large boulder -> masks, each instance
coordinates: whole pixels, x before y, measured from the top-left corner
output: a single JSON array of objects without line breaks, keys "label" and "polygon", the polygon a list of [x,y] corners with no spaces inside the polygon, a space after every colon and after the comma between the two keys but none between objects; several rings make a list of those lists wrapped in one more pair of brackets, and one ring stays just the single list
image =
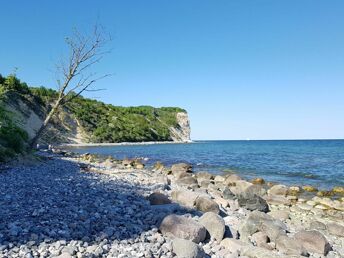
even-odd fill
[{"label": "large boulder", "polygon": [[308,253],[305,248],[304,248],[300,242],[293,238],[289,238],[289,237],[285,235],[281,235],[279,236],[278,236],[275,243],[276,245],[276,249],[280,251],[282,253],[288,255],[301,255],[306,256],[309,254]]},{"label": "large boulder", "polygon": [[192,192],[194,191],[182,190],[174,190],[176,191],[172,191],[171,196],[173,201],[190,208],[193,208],[195,204],[196,200],[200,195],[200,193]]},{"label": "large boulder", "polygon": [[226,238],[222,240],[220,244],[222,246],[226,249],[230,251],[231,253],[236,254],[240,252],[243,247],[244,247],[248,245],[240,240],[232,238]]},{"label": "large boulder", "polygon": [[171,202],[167,195],[163,194],[164,193],[154,192],[156,193],[152,193],[148,198],[149,201],[151,205],[157,205],[170,204]]},{"label": "large boulder", "polygon": [[200,218],[199,222],[205,227],[209,234],[211,238],[215,239],[216,241],[220,241],[223,239],[225,231],[225,223],[222,217],[212,212],[207,212]]},{"label": "large boulder", "polygon": [[327,254],[331,249],[331,247],[329,243],[322,233],[318,232],[320,231],[312,230],[308,231],[304,230],[300,231],[294,235],[294,239],[301,243],[302,245],[308,252],[313,253],[318,253],[323,255],[327,255]]},{"label": "large boulder", "polygon": [[285,221],[290,218],[290,212],[283,210],[274,210],[276,211],[272,211],[267,214],[271,216],[275,219],[282,220],[280,221]]},{"label": "large boulder", "polygon": [[279,235],[286,235],[287,227],[282,221],[276,220],[270,216],[262,212],[257,211],[253,211],[249,216],[246,221],[242,223],[239,229],[240,237],[243,241],[249,241],[249,237],[255,233],[260,231],[264,233],[268,236],[271,241],[275,241]]},{"label": "large boulder", "polygon": [[217,214],[219,214],[219,205],[213,200],[208,197],[203,196],[199,196],[195,201],[195,206],[197,210],[204,212],[213,212]]},{"label": "large boulder", "polygon": [[291,200],[286,197],[282,195],[274,195],[270,194],[264,198],[267,202],[268,203],[272,205],[283,205],[290,206],[291,204]]},{"label": "large boulder", "polygon": [[201,181],[206,180],[212,180],[214,179],[214,175],[213,175],[208,172],[201,171],[203,172],[199,172],[195,174],[197,179],[197,180]]},{"label": "large boulder", "polygon": [[204,253],[200,246],[189,240],[182,239],[180,238],[174,238],[173,241],[172,245],[173,251],[177,256],[179,258],[200,258],[204,257]]},{"label": "large boulder", "polygon": [[241,180],[243,179],[239,176],[235,174],[230,174],[232,175],[227,175],[225,180],[224,183],[224,184],[228,186],[232,186],[236,185],[236,182],[240,180]]},{"label": "large boulder", "polygon": [[227,187],[225,187],[222,193],[222,197],[227,200],[233,200],[235,197],[234,193]]},{"label": "large boulder", "polygon": [[204,241],[206,237],[206,230],[204,226],[190,218],[187,218],[183,216],[172,214],[173,215],[166,216],[161,223],[159,229],[162,234],[168,236],[172,236],[192,241],[198,243]]},{"label": "large boulder", "polygon": [[190,173],[192,173],[192,166],[188,164],[184,163],[180,163],[172,165],[171,169],[172,173],[176,179],[178,179],[188,175]]},{"label": "large boulder", "polygon": [[195,179],[197,178],[195,178],[190,175],[186,175],[186,176],[180,178],[175,181],[176,184],[179,185],[184,186],[188,186],[196,184],[198,184],[197,180]]},{"label": "large boulder", "polygon": [[284,185],[276,185],[272,186],[268,191],[268,194],[271,195],[279,195],[286,196],[288,193],[288,187]]},{"label": "large boulder", "polygon": [[269,211],[269,207],[266,201],[261,197],[257,195],[253,194],[247,194],[243,193],[245,194],[238,195],[238,202],[240,207],[243,207],[251,211],[257,210],[263,212],[267,212]]},{"label": "large boulder", "polygon": [[248,188],[249,187],[253,185],[253,184],[244,180],[239,180],[237,181],[236,181],[234,186],[230,186],[230,190],[236,195],[240,195],[245,193]]}]

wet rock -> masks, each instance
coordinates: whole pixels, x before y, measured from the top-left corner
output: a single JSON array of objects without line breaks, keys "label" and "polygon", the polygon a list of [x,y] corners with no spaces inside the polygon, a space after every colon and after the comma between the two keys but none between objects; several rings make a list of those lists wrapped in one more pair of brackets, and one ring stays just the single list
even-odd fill
[{"label": "wet rock", "polygon": [[313,253],[318,253],[323,255],[327,255],[327,254],[331,249],[331,247],[329,243],[322,233],[318,232],[320,231],[312,230],[308,231],[304,230],[300,231],[294,235],[295,240],[302,244],[302,245],[308,252]]},{"label": "wet rock", "polygon": [[333,193],[341,195],[344,195],[344,187],[337,186],[333,188],[332,191]]},{"label": "wet rock", "polygon": [[148,198],[149,201],[151,205],[157,205],[170,204],[171,202],[168,197],[164,194],[163,193],[155,192],[156,193],[152,193]]},{"label": "wet rock", "polygon": [[225,231],[225,223],[222,217],[221,217],[215,213],[211,212],[207,212],[200,218],[199,223],[203,225],[205,227],[211,238],[215,239],[216,241],[220,241],[223,239]]},{"label": "wet rock", "polygon": [[206,231],[205,227],[191,219],[178,215],[173,214],[164,218],[159,228],[162,234],[167,236],[171,235],[175,237],[193,241],[193,242],[198,243],[202,241],[206,238]]},{"label": "wet rock", "polygon": [[265,180],[262,178],[253,178],[255,179],[251,180],[251,183],[260,185],[265,184]]},{"label": "wet rock", "polygon": [[305,185],[307,186],[303,186],[302,189],[307,192],[316,192],[319,190],[317,188],[309,185]]},{"label": "wet rock", "polygon": [[197,210],[204,212],[213,212],[217,214],[219,213],[219,206],[216,202],[209,198],[204,196],[200,196],[196,199],[195,204],[195,206]]},{"label": "wet rock", "polygon": [[289,255],[301,255],[306,256],[309,254],[308,253],[304,247],[303,248],[302,243],[293,238],[291,238],[285,235],[280,235],[276,240],[276,249],[280,251],[281,253]]},{"label": "wet rock", "polygon": [[189,240],[182,239],[178,238],[174,238],[172,246],[173,246],[173,251],[177,256],[179,258],[202,258],[204,257],[204,253],[200,246]]}]

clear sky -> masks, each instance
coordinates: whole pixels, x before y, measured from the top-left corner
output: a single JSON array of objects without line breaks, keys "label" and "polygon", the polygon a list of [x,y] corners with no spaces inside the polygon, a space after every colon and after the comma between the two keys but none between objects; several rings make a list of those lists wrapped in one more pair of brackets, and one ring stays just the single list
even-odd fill
[{"label": "clear sky", "polygon": [[65,52],[64,38],[69,35],[74,26],[86,31],[99,21],[113,37],[111,44],[112,51],[95,70],[100,73],[115,73],[113,76],[98,82],[96,88],[107,88],[106,91],[93,93],[92,97],[116,105],[178,106],[188,110],[191,121],[193,139],[277,139],[344,138],[344,0],[287,0],[283,1],[269,0],[234,1],[224,0],[175,0],[69,1],[31,1],[3,0],[1,4],[0,27],[0,73],[6,75],[18,67],[17,76],[31,85],[55,87],[53,70],[55,61]]}]

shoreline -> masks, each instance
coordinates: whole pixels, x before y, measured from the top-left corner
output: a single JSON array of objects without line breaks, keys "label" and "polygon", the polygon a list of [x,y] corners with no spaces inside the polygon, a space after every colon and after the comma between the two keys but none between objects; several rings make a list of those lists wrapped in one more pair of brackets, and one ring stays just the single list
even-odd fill
[{"label": "shoreline", "polygon": [[190,144],[195,142],[193,141],[155,141],[151,142],[130,142],[110,143],[80,143],[66,144],[62,144],[56,145],[57,148],[74,147],[97,147],[116,146],[129,146],[144,145],[148,145],[167,144]]},{"label": "shoreline", "polygon": [[[169,258],[186,257],[183,252],[193,247],[200,257],[240,257],[245,256],[250,258],[281,257],[300,257],[306,253],[312,258],[325,257],[338,258],[343,251],[344,235],[344,197],[334,201],[327,198],[313,197],[305,198],[297,193],[302,189],[280,185],[264,186],[258,181],[254,184],[234,174],[225,176],[194,172],[188,164],[181,163],[168,167],[156,164],[153,168],[147,167],[139,160],[118,160],[91,154],[74,154],[65,149],[55,152],[47,151],[37,152],[43,158],[35,166],[11,168],[8,172],[1,174],[0,189],[7,198],[2,204],[1,220],[10,222],[1,233],[8,243],[0,249],[0,256],[10,257],[17,256],[23,250],[33,256],[60,257],[81,257],[95,254],[99,257],[163,257]],[[308,238],[314,235],[321,240],[309,243]],[[97,227],[90,227],[89,221],[97,221]],[[47,222],[43,228],[39,227],[42,220]],[[299,246],[293,240],[298,237]],[[29,212],[32,216],[23,216]],[[34,195],[27,195],[28,191]],[[311,236],[306,232],[313,232]]]}]

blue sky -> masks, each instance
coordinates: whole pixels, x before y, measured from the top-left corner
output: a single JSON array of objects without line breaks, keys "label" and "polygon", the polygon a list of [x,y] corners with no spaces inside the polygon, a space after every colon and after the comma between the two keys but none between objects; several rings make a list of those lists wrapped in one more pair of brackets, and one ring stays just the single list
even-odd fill
[{"label": "blue sky", "polygon": [[88,96],[116,105],[180,106],[188,110],[191,121],[193,139],[279,139],[344,138],[344,1],[295,0],[281,1],[272,0],[250,1],[173,0],[115,1],[31,1],[5,0],[1,2],[0,29],[0,73],[6,75],[18,67],[17,76],[31,85],[55,86],[53,69],[55,61],[65,52],[64,38],[70,34],[73,26],[86,31],[98,20],[114,38],[111,44],[112,52],[94,70],[100,73],[115,73],[112,77],[99,81],[95,87],[108,89]]}]

